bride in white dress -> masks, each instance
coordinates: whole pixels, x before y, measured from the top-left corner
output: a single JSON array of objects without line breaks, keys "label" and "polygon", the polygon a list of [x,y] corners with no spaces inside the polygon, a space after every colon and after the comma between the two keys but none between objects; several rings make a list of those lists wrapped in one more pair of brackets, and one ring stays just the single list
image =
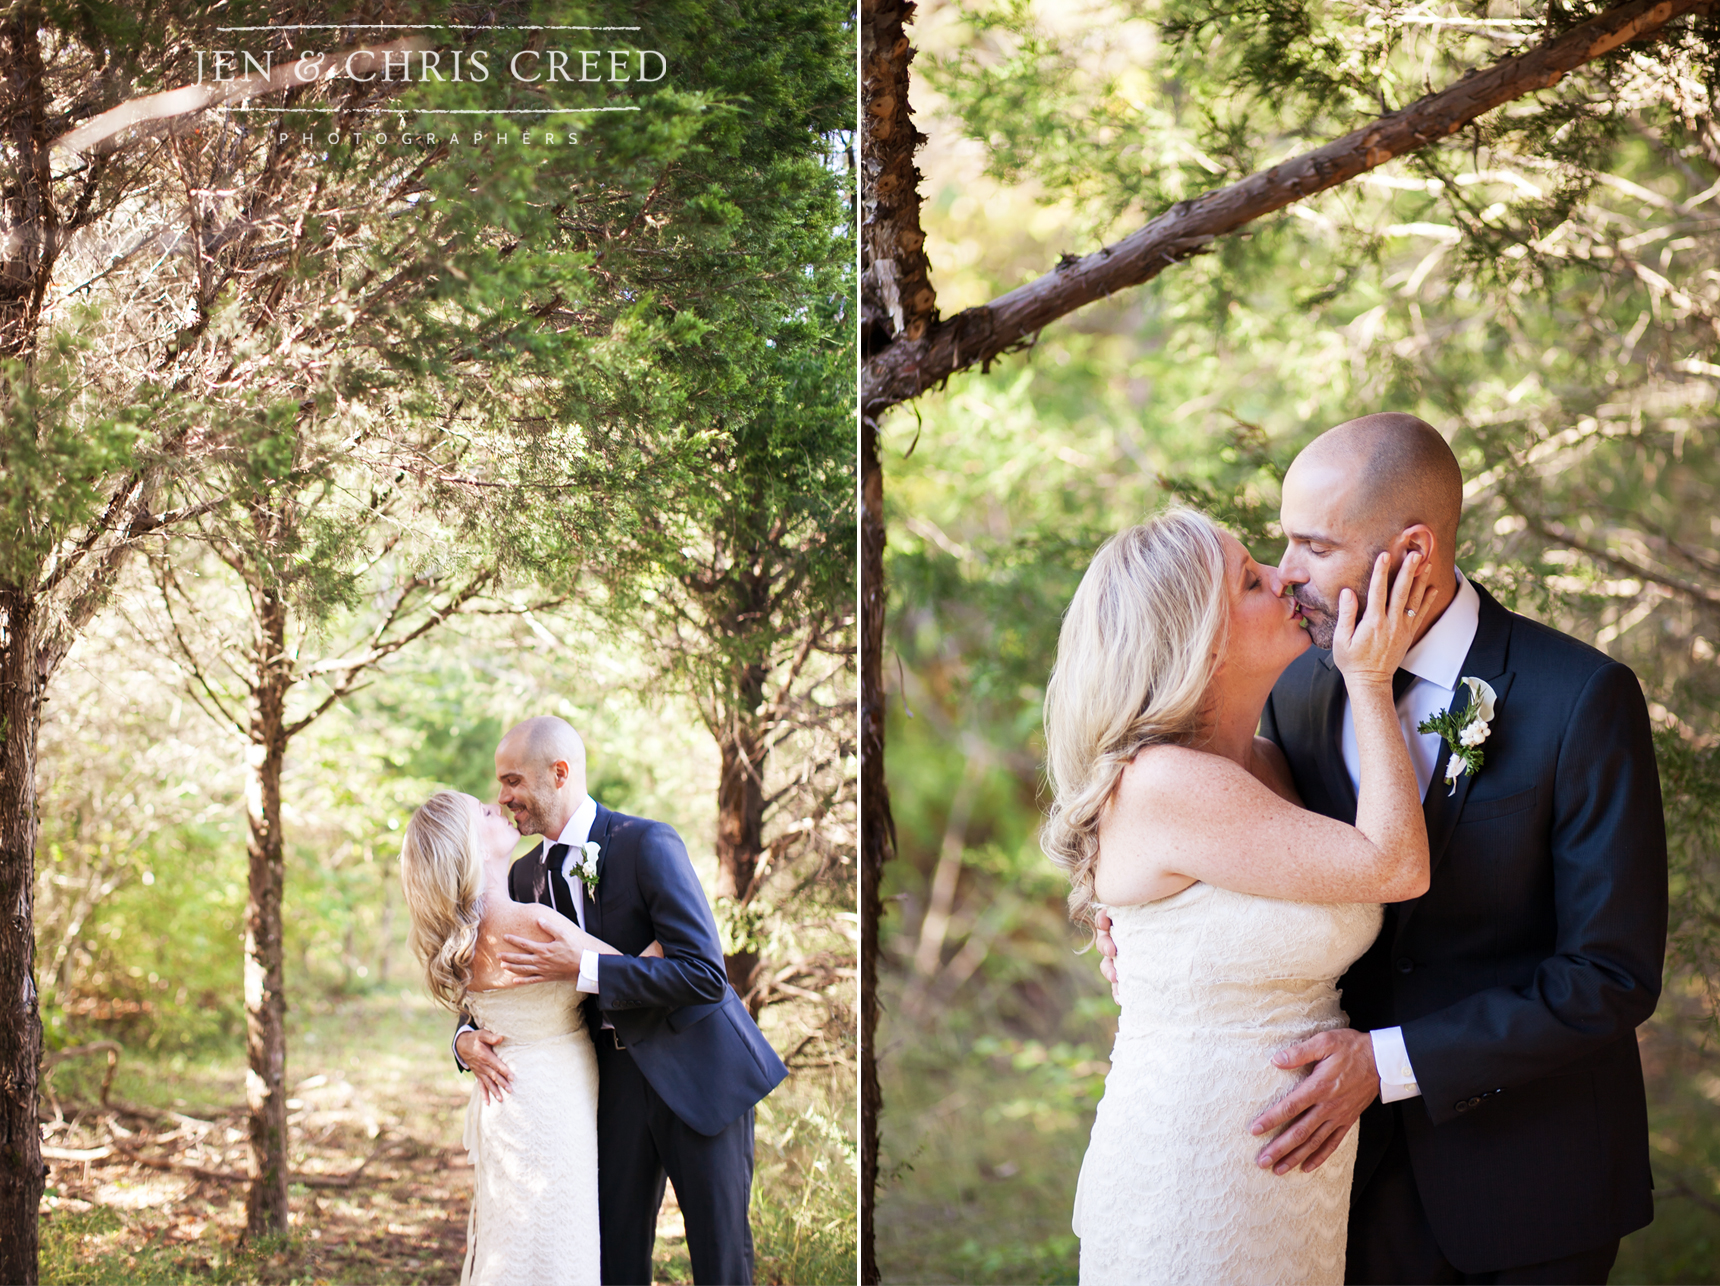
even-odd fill
[{"label": "bride in white dress", "polygon": [[1377,936],[1384,902],[1417,897],[1428,887],[1428,850],[1419,795],[1390,688],[1431,592],[1412,552],[1388,592],[1386,555],[1376,561],[1365,615],[1345,589],[1333,650],[1352,703],[1362,769],[1356,827],[1300,809],[1282,753],[1254,732],[1273,682],[1310,641],[1275,569],[1257,564],[1235,539],[1192,510],[1173,510],[1116,536],[1094,557],[1065,618],[1046,702],[1046,736],[1055,797],[1043,838],[1047,854],[1070,876],[1072,918],[1089,926],[1101,904],[1112,919],[1122,1011],[1109,1074],[1078,1184],[1074,1217],[1083,1284],[1157,1282],[1342,1283],[1354,1131],[1318,1169],[1275,1174],[1255,1162],[1266,1139],[1251,1135],[1249,1123],[1306,1075],[1272,1065],[1274,1054],[1320,1031],[1346,1025],[1335,981]]},{"label": "bride in white dress", "polygon": [[[619,954],[549,907],[511,902],[507,886],[509,857],[520,836],[499,808],[455,792],[439,792],[414,813],[402,842],[401,873],[412,922],[412,939],[434,997],[457,1012],[469,1011],[481,1026],[506,1037],[501,1049],[512,1072],[508,1094],[494,1100],[475,1082],[467,1112],[464,1141],[474,1164],[474,1189],[462,1286],[593,1286],[600,1281],[596,1125],[598,1069],[575,982],[519,980],[498,960],[508,934],[539,941],[563,938],[577,951]],[[661,954],[655,942],[646,954]]]}]

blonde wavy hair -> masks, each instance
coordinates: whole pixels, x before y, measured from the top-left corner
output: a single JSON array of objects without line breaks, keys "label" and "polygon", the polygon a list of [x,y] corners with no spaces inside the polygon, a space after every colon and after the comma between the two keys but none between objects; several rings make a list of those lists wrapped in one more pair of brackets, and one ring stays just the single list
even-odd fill
[{"label": "blonde wavy hair", "polygon": [[1098,823],[1124,769],[1144,746],[1192,743],[1201,736],[1203,705],[1226,643],[1229,618],[1225,549],[1218,526],[1199,512],[1179,506],[1111,537],[1098,551],[1084,575],[1063,620],[1044,707],[1047,767],[1054,798],[1041,834],[1041,849],[1072,883],[1068,901],[1072,921],[1092,927],[1095,914],[1094,878],[1099,854]]},{"label": "blonde wavy hair", "polygon": [[470,796],[444,790],[430,797],[413,815],[406,828],[400,855],[401,879],[411,918],[410,945],[424,963],[428,987],[435,999],[455,1012],[461,1011],[473,974],[474,956],[482,910],[483,873],[478,831],[481,815]]}]

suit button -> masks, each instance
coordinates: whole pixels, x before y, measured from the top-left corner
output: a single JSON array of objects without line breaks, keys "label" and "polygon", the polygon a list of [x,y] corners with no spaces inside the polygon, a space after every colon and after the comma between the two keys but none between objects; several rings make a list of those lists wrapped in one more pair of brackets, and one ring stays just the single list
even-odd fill
[{"label": "suit button", "polygon": [[1466,1112],[1470,1106],[1468,1100],[1460,1100],[1454,1104],[1454,1110],[1459,1113]]},{"label": "suit button", "polygon": [[1468,1103],[1471,1108],[1479,1106],[1482,1100],[1479,1096],[1468,1099]]},{"label": "suit button", "polygon": [[1408,974],[1412,972],[1414,968],[1414,963],[1412,959],[1407,957],[1400,957],[1396,962],[1396,967],[1399,972],[1404,974]]}]

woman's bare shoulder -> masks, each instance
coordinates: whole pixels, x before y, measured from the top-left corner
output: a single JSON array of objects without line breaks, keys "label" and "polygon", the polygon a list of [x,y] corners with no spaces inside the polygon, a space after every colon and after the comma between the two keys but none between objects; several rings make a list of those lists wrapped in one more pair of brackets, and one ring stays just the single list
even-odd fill
[{"label": "woman's bare shoulder", "polygon": [[480,933],[490,936],[534,930],[548,932],[547,920],[558,915],[553,910],[538,904],[496,900],[486,902],[480,924]]},{"label": "woman's bare shoulder", "polygon": [[1236,780],[1249,776],[1239,765],[1225,757],[1178,744],[1164,744],[1142,748],[1125,769],[1118,783],[1119,795],[1147,799],[1168,792],[1176,792]]}]

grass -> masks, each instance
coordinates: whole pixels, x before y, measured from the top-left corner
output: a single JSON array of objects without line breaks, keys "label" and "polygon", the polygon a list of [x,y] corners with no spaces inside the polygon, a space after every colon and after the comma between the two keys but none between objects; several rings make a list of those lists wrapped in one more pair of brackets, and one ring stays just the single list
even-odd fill
[{"label": "grass", "polygon": [[[1069,1228],[1075,1185],[1099,1094],[1112,1031],[1102,1006],[1080,1005],[1058,1028],[1034,1033],[980,1006],[901,1021],[897,987],[887,984],[881,1039],[883,1178],[877,1206],[878,1255],[884,1282],[1071,1283],[1077,1281],[1079,1244]],[[1695,991],[1669,987],[1656,1018],[1640,1033],[1651,1113],[1650,1148],[1657,1185],[1654,1223],[1624,1240],[1611,1280],[1616,1283],[1699,1283],[1720,1281],[1720,1053],[1713,1022]]]},{"label": "grass", "polygon": [[[292,1186],[290,1235],[258,1244],[244,1243],[244,1186],[137,1167],[121,1157],[53,1162],[41,1220],[41,1281],[66,1284],[209,1283],[453,1283],[461,1275],[471,1175],[459,1140],[470,1082],[456,1073],[448,1054],[450,1019],[425,1001],[409,995],[349,1001],[295,1021],[289,1040],[291,1159],[296,1172],[344,1175],[371,1155],[363,1180],[350,1188]],[[852,1063],[802,1069],[762,1104],[758,1115],[753,1220],[760,1283],[850,1282],[855,1278]],[[206,1123],[178,1156],[217,1172],[244,1170],[242,1049],[217,1049],[154,1059],[123,1056],[111,1088],[113,1101],[172,1111]],[[60,1148],[89,1149],[106,1142],[106,1114],[93,1111],[104,1065],[93,1058],[56,1067],[43,1102],[61,1121],[46,1128],[47,1142]],[[680,1215],[671,1190],[659,1218],[654,1274],[659,1283],[691,1281]]]}]

